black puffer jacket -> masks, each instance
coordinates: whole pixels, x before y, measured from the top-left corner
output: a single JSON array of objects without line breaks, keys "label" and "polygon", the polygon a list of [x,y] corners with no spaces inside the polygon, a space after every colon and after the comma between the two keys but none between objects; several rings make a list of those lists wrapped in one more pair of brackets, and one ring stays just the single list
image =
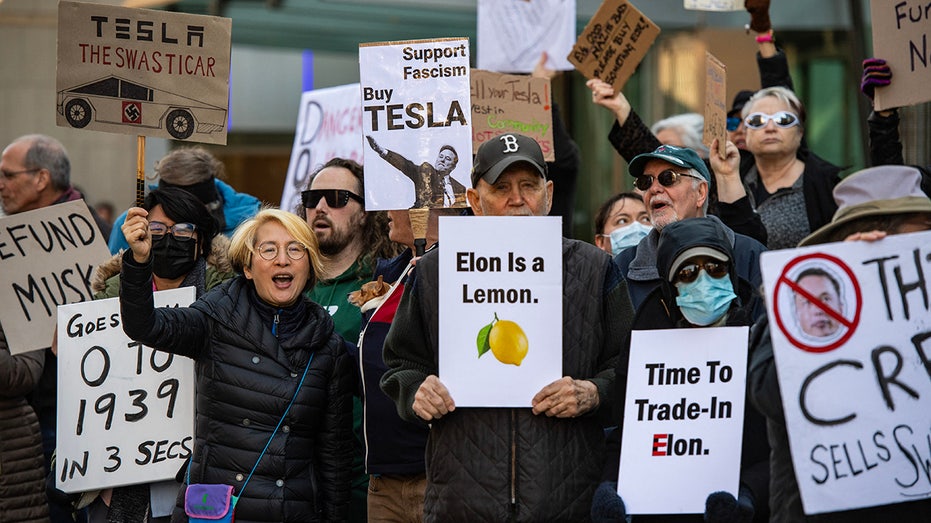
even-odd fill
[{"label": "black puffer jacket", "polygon": [[[554,418],[533,414],[530,408],[459,408],[432,423],[426,451],[427,485],[424,508],[424,521],[560,521],[588,521],[592,498],[604,464],[604,427],[611,425],[615,367],[620,343],[628,336],[633,312],[625,282],[609,257],[592,245],[563,238],[563,375],[591,381],[597,386],[600,403],[595,412],[574,418]],[[382,389],[397,402],[399,415],[409,421],[423,423],[412,410],[414,395],[426,376],[437,374],[438,324],[438,249],[427,253],[417,264],[416,280],[406,287],[394,321],[385,342],[384,357],[389,369],[381,381]]]},{"label": "black puffer jacket", "polygon": [[[292,397],[310,356],[314,355],[301,391],[262,459],[236,507],[236,522],[287,522],[346,521],[348,513],[351,454],[351,422],[352,364],[327,312],[309,300],[279,311],[259,301],[252,282],[242,277],[233,278],[210,291],[190,307],[153,309],[150,266],[135,265],[128,250],[121,274],[121,308],[125,332],[137,342],[195,359],[197,380],[195,446],[190,471],[191,483],[221,483],[233,485],[237,494]],[[171,521],[187,521],[182,508],[177,508]],[[274,316],[280,317],[278,338],[271,331]]]},{"label": "black puffer jacket", "polygon": [[46,350],[42,350],[14,355],[10,354],[4,333],[0,328],[0,523],[43,523],[49,521],[45,484],[42,445],[38,419],[32,407],[27,403],[25,396],[35,388],[42,376]]}]

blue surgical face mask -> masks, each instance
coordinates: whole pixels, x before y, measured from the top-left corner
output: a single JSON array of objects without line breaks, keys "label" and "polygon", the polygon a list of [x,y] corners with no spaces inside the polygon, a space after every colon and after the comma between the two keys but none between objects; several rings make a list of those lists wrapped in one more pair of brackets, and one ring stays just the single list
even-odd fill
[{"label": "blue surgical face mask", "polygon": [[623,250],[627,248],[638,244],[643,237],[647,236],[653,228],[636,221],[631,224],[614,230],[609,234],[612,250],[612,255],[617,256]]},{"label": "blue surgical face mask", "polygon": [[710,325],[720,320],[727,311],[731,303],[736,297],[730,277],[726,276],[716,279],[709,276],[707,272],[702,269],[698,277],[690,283],[677,283],[678,294],[676,302],[681,312],[687,321],[694,325],[705,326]]}]

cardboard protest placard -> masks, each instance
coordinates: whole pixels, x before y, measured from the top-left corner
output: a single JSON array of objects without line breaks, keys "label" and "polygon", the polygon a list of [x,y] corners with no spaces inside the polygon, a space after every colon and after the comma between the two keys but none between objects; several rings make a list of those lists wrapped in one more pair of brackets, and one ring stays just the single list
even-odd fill
[{"label": "cardboard protest placard", "polygon": [[576,38],[576,0],[479,0],[477,7],[477,67],[484,70],[513,73],[529,73],[533,71],[543,52],[547,53],[547,67],[554,70],[571,70],[574,66],[564,57],[569,53]]},{"label": "cardboard protest placard", "polygon": [[632,331],[624,412],[618,490],[630,514],[657,514],[704,513],[706,497],[716,491],[728,491],[736,497],[738,492],[746,385],[748,327],[720,327],[641,331]]},{"label": "cardboard protest placard", "polygon": [[111,257],[106,243],[83,199],[64,203],[0,218],[0,321],[12,354],[46,348],[51,345],[55,324],[56,306],[90,300],[93,296],[90,283],[93,267]]},{"label": "cardboard protest placard", "polygon": [[439,217],[439,233],[444,243],[439,253],[439,376],[458,407],[530,407],[533,396],[546,385],[562,377],[562,257],[561,224],[558,217],[524,217]]},{"label": "cardboard protest placard", "polygon": [[306,188],[309,177],[319,166],[336,157],[353,160],[362,164],[362,112],[359,103],[360,83],[309,91],[302,94],[294,141],[280,207],[289,211],[295,209],[300,203],[300,192]]},{"label": "cardboard protest placard", "polygon": [[231,19],[225,18],[79,2],[61,1],[59,5],[59,16],[56,121],[58,126],[126,134],[153,136],[169,139],[221,144],[226,144],[231,40]]},{"label": "cardboard protest placard", "polygon": [[[152,349],[132,340],[124,334],[118,298],[113,298],[58,307],[58,338],[57,455],[56,486],[67,493],[172,479],[193,450],[195,380],[193,360]],[[154,293],[156,307],[191,305],[195,298],[195,290],[192,286]]]},{"label": "cardboard protest placard", "polygon": [[710,148],[715,137],[719,140],[718,152],[722,158],[726,156],[725,149],[727,137],[727,112],[728,108],[726,97],[726,66],[710,53],[706,51],[706,59],[704,123],[702,142]]},{"label": "cardboard protest placard", "polygon": [[546,161],[555,161],[555,149],[553,141],[551,87],[549,79],[517,75],[510,75],[481,70],[473,69],[471,73],[471,92],[473,149],[477,149],[483,143],[502,134],[515,132],[532,137],[540,144]]},{"label": "cardboard protest placard", "polygon": [[471,186],[470,175],[472,154],[469,47],[468,39],[462,38],[441,39],[360,44],[359,55],[362,98],[365,171],[365,205],[367,210],[384,210],[435,207],[465,207],[465,188]]},{"label": "cardboard protest placard", "polygon": [[741,11],[745,9],[744,4],[745,0],[684,0],[684,8],[688,10],[695,10],[721,12],[730,11]]},{"label": "cardboard protest placard", "polygon": [[792,458],[805,513],[809,515],[931,498],[931,479],[928,475],[929,416],[931,343],[931,315],[927,298],[931,289],[926,278],[931,242],[931,232],[890,236],[878,242],[844,242],[763,253],[761,261],[770,332]]},{"label": "cardboard protest placard", "polygon": [[902,2],[898,0],[870,0],[870,7],[872,23],[873,49],[873,56],[886,60],[893,74],[893,79],[890,85],[875,89],[873,105],[876,111],[918,104],[931,100],[931,91],[927,87],[931,79],[931,60],[929,60],[929,33],[931,33],[931,16],[925,4]]},{"label": "cardboard protest placard", "polygon": [[568,59],[587,79],[597,78],[613,86],[616,91],[620,91],[642,60],[660,32],[660,28],[629,2],[625,0],[605,0],[585,28],[573,47]]}]

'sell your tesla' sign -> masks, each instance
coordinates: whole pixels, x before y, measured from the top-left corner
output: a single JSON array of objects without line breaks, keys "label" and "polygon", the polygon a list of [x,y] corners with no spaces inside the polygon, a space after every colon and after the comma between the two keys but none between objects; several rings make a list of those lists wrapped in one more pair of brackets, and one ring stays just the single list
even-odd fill
[{"label": "'sell your tesla' sign", "polygon": [[57,122],[59,126],[209,143],[225,144],[228,105],[231,31],[231,19],[96,4],[62,1],[59,6],[57,93]]}]

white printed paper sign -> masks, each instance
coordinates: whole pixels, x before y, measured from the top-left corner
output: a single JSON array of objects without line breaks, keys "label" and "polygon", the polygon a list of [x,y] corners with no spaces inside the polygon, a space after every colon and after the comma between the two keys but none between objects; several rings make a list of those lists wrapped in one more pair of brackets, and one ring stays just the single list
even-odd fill
[{"label": "white printed paper sign", "polygon": [[561,223],[558,217],[439,217],[439,229],[443,242],[439,252],[439,376],[458,407],[530,407],[533,396],[546,385],[562,377],[562,264]]},{"label": "white printed paper sign", "polygon": [[359,52],[362,98],[365,171],[365,210],[382,210],[436,207],[465,207],[465,189],[471,186],[470,176],[472,157],[470,66],[468,39],[444,39],[360,44]]},{"label": "white printed paper sign", "polygon": [[632,332],[625,403],[618,485],[618,491],[630,514],[658,514],[703,513],[707,496],[716,491],[738,492],[746,384],[748,327],[720,327],[641,331]]},{"label": "white printed paper sign", "polygon": [[931,429],[931,318],[928,297],[931,287],[928,282],[931,232],[891,236],[877,242],[844,242],[763,253],[761,261],[770,331],[793,463],[805,514],[816,514],[931,498],[931,476],[929,472]]},{"label": "white printed paper sign", "polygon": [[744,4],[744,0],[684,0],[684,8],[690,10],[695,10],[719,12],[732,11],[741,11],[745,9]]},{"label": "white printed paper sign", "polygon": [[353,160],[362,164],[362,112],[359,104],[360,84],[347,85],[309,91],[302,93],[294,141],[280,207],[291,212],[299,207],[301,191],[306,188],[309,177],[319,166],[336,157]]},{"label": "white printed paper sign", "polygon": [[0,221],[0,319],[11,353],[15,354],[50,347],[56,321],[56,306],[90,300],[93,296],[90,281],[94,266],[110,258],[106,237],[102,236],[84,200],[77,200],[3,217]]},{"label": "white printed paper sign", "polygon": [[[58,385],[56,487],[68,493],[172,479],[193,450],[194,406],[195,381],[193,360],[149,348],[131,340],[123,331],[118,297],[58,307]],[[155,306],[186,306],[194,301],[195,292],[193,286],[155,293]]]},{"label": "white printed paper sign", "polygon": [[485,70],[508,73],[531,73],[544,51],[548,57],[546,67],[555,70],[572,70],[573,66],[565,57],[569,54],[576,39],[576,0],[478,0],[477,11],[477,67]]}]

